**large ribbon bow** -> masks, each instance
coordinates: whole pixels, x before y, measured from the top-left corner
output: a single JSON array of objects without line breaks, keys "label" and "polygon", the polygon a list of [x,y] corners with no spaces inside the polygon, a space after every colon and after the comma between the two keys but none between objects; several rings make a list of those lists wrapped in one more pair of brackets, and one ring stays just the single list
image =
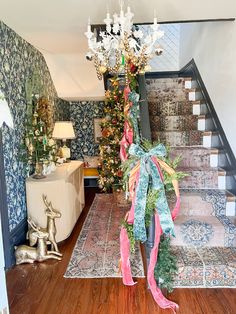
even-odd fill
[{"label": "large ribbon bow", "polygon": [[158,190],[158,195],[156,203],[156,209],[158,213],[160,219],[160,223],[163,233],[168,234],[174,235],[174,225],[172,219],[170,210],[166,199],[164,186],[160,169],[157,164],[156,157],[164,157],[166,154],[166,150],[164,144],[159,144],[155,147],[146,152],[137,144],[131,144],[129,151],[129,155],[137,157],[140,159],[140,173],[139,178],[136,189],[134,204],[135,213],[134,220],[134,238],[143,242],[147,241],[147,237],[145,223],[145,212],[147,197],[148,187],[150,186],[152,190]]}]

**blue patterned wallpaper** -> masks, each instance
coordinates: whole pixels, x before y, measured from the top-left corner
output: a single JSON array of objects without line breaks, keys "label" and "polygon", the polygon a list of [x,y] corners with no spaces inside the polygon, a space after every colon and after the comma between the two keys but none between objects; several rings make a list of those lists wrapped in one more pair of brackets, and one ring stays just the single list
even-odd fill
[{"label": "blue patterned wallpaper", "polygon": [[26,82],[32,75],[33,71],[37,71],[39,77],[40,83],[43,88],[44,92],[50,99],[54,99],[55,108],[53,108],[54,116],[57,117],[57,107],[61,108],[65,104],[64,100],[61,104],[57,100],[57,94],[45,61],[41,53],[19,36],[12,30],[0,21],[0,89],[3,92],[8,103],[14,119],[14,130],[9,130],[5,125],[2,129],[3,147],[5,172],[7,193],[8,211],[10,230],[11,232],[26,216],[25,178],[26,175],[25,166],[19,159],[20,151],[20,146],[24,137],[25,129],[25,121],[27,109],[26,100]]},{"label": "blue patterned wallpaper", "polygon": [[54,113],[54,120],[57,121],[70,121],[70,103],[67,101],[63,99],[59,98],[58,97],[55,103],[55,108],[56,106]]},{"label": "blue patterned wallpaper", "polygon": [[98,144],[95,143],[94,138],[94,118],[99,118],[104,116],[103,110],[104,102],[102,101],[81,101],[79,102],[71,102],[70,109],[70,118],[74,125],[76,135],[76,139],[71,141],[71,159],[81,159],[84,155],[89,156],[99,155]]}]

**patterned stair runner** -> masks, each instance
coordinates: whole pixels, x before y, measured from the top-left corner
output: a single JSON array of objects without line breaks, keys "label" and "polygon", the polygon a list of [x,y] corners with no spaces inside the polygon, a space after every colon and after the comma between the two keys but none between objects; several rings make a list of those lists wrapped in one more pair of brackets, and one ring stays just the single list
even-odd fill
[{"label": "patterned stair runner", "polygon": [[[201,95],[198,89],[186,88],[186,78],[165,78],[163,79],[147,79],[146,84],[149,108],[150,124],[153,141],[160,141],[171,146],[171,157],[182,156],[178,169],[189,175],[180,182],[181,194],[181,207],[180,214],[175,223],[176,237],[172,241],[173,250],[178,257],[179,273],[175,283],[176,286],[191,286],[202,287],[231,286],[236,285],[236,227],[233,219],[227,218],[227,213],[235,209],[235,196],[228,193],[225,189],[226,172],[218,167],[218,150],[207,145],[204,139],[205,133],[204,123],[205,115],[201,116]],[[169,199],[171,207],[174,203],[170,194]],[[224,269],[224,275],[221,274]]]}]

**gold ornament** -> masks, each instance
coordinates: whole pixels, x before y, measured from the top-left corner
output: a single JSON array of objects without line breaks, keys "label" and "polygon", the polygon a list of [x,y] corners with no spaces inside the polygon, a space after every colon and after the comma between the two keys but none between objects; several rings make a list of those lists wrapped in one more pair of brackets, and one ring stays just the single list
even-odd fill
[{"label": "gold ornament", "polygon": [[101,65],[99,68],[100,73],[102,74],[106,73],[107,69],[104,65]]},{"label": "gold ornament", "polygon": [[28,146],[28,150],[30,155],[32,155],[32,154],[34,151],[34,147],[32,143],[31,142]]}]

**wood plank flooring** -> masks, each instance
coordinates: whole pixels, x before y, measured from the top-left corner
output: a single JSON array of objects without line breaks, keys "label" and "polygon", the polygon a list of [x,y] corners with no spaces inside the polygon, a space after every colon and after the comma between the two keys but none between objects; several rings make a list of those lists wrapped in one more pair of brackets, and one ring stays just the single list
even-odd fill
[{"label": "wood plank flooring", "polygon": [[[94,314],[147,314],[151,313],[164,314],[171,314],[170,310],[162,310],[158,308],[147,288],[146,279],[139,278],[137,284],[133,287],[125,287],[120,279],[110,278],[106,279],[65,279],[63,276],[69,261],[75,243],[95,194],[95,189],[90,188],[86,190],[86,205],[72,234],[64,243],[60,244],[60,249],[63,254],[63,259],[61,262],[53,261],[48,261],[40,263],[21,265],[16,266],[7,272],[7,284],[10,310],[10,314]],[[179,304],[180,308],[178,313],[183,314],[236,314],[236,289],[176,289],[168,297]]]}]

